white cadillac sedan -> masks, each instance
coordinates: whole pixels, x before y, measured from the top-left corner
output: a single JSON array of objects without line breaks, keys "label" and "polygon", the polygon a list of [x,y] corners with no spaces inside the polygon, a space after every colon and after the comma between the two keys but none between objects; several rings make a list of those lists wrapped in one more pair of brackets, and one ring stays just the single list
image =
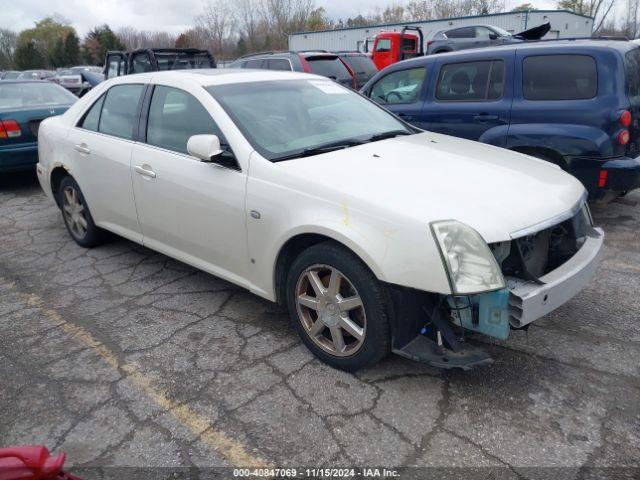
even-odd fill
[{"label": "white cadillac sedan", "polygon": [[474,332],[505,340],[511,328],[522,328],[563,304],[583,288],[595,273],[601,254],[604,233],[593,226],[582,184],[550,163],[487,145],[417,130],[368,100],[324,77],[287,72],[239,70],[193,70],[124,76],[100,84],[62,115],[45,120],[40,127],[38,176],[44,192],[58,204],[71,237],[82,247],[95,247],[112,232],[239,285],[264,298],[286,305],[303,342],[322,360],[335,367],[351,371],[375,363],[390,351],[437,366],[467,368],[492,361],[485,351],[465,341],[465,333]]}]

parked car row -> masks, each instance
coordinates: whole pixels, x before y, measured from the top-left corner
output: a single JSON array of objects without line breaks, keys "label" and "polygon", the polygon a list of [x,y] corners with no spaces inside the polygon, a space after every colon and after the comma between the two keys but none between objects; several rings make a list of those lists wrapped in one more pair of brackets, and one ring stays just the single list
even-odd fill
[{"label": "parked car row", "polygon": [[270,51],[246,55],[231,63],[227,68],[245,68],[304,72],[317,74],[334,80],[343,85],[359,90],[378,70],[368,55],[357,52],[300,51]]}]

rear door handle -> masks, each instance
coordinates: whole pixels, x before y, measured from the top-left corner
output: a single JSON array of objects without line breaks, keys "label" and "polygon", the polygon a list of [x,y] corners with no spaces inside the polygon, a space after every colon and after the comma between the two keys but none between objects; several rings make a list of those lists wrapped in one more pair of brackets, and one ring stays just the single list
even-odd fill
[{"label": "rear door handle", "polygon": [[156,174],[152,171],[150,166],[145,164],[146,165],[138,166],[140,165],[134,166],[134,170],[138,173],[144,176],[146,176],[152,178],[156,178]]},{"label": "rear door handle", "polygon": [[490,115],[492,114],[480,113],[482,114],[475,115],[473,118],[474,121],[483,122],[491,121],[495,121],[499,119],[499,115]]},{"label": "rear door handle", "polygon": [[89,148],[84,143],[82,144],[75,144],[74,147],[77,152],[87,155],[91,152]]}]

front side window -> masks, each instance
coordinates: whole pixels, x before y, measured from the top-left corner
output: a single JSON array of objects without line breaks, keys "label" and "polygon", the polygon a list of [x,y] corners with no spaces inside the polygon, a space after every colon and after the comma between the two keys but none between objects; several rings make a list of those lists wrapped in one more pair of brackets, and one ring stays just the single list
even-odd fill
[{"label": "front side window", "polygon": [[139,84],[130,84],[126,85],[118,85],[110,88],[106,95],[101,113],[98,131],[102,133],[130,140],[134,137],[134,128],[137,123],[138,106],[144,86]]},{"label": "front side window", "polygon": [[217,135],[220,139],[221,143],[225,143],[220,131],[210,115],[198,100],[192,95],[182,90],[164,86],[155,86],[149,110],[146,143],[177,152],[187,154],[187,142],[191,136],[201,134],[210,134]]},{"label": "front side window", "polygon": [[374,85],[371,92],[371,98],[378,103],[385,104],[413,103],[419,98],[426,75],[426,68],[422,67],[397,71],[385,76]]},{"label": "front side window", "polygon": [[310,79],[251,82],[210,86],[206,88],[221,105],[254,148],[264,157],[275,162],[290,157],[311,155],[319,149],[337,145],[341,148],[352,144],[374,141],[382,135],[398,135],[415,133],[412,129],[381,108],[349,89],[327,79]]},{"label": "front side window", "polygon": [[114,59],[110,60],[109,65],[107,77],[109,78],[113,78],[119,76],[120,64],[120,60],[118,59]]},{"label": "front side window", "polygon": [[549,55],[531,56],[524,59],[523,64],[523,95],[526,100],[568,100],[589,99],[595,97],[597,90],[597,70],[595,58],[585,55]]},{"label": "front side window", "polygon": [[378,52],[389,52],[391,49],[391,40],[389,39],[379,39],[376,45],[375,51]]},{"label": "front side window", "polygon": [[489,60],[487,61],[469,62],[443,65],[440,71],[435,95],[437,100],[442,101],[482,101],[495,100],[502,97],[504,88],[504,60]]}]

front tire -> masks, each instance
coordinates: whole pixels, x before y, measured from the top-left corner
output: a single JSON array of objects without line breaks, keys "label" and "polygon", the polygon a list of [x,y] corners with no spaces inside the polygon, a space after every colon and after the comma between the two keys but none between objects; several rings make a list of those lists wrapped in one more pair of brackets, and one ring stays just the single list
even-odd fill
[{"label": "front tire", "polygon": [[71,176],[67,176],[61,182],[58,189],[59,202],[65,225],[70,235],[77,244],[85,248],[91,248],[105,242],[108,233],[95,225],[87,204],[78,184]]},{"label": "front tire", "polygon": [[386,307],[388,303],[386,289],[362,261],[346,248],[332,242],[324,242],[313,246],[302,252],[293,263],[289,272],[286,285],[288,307],[294,326],[305,344],[320,360],[338,369],[353,371],[375,364],[390,352],[389,325]]}]

